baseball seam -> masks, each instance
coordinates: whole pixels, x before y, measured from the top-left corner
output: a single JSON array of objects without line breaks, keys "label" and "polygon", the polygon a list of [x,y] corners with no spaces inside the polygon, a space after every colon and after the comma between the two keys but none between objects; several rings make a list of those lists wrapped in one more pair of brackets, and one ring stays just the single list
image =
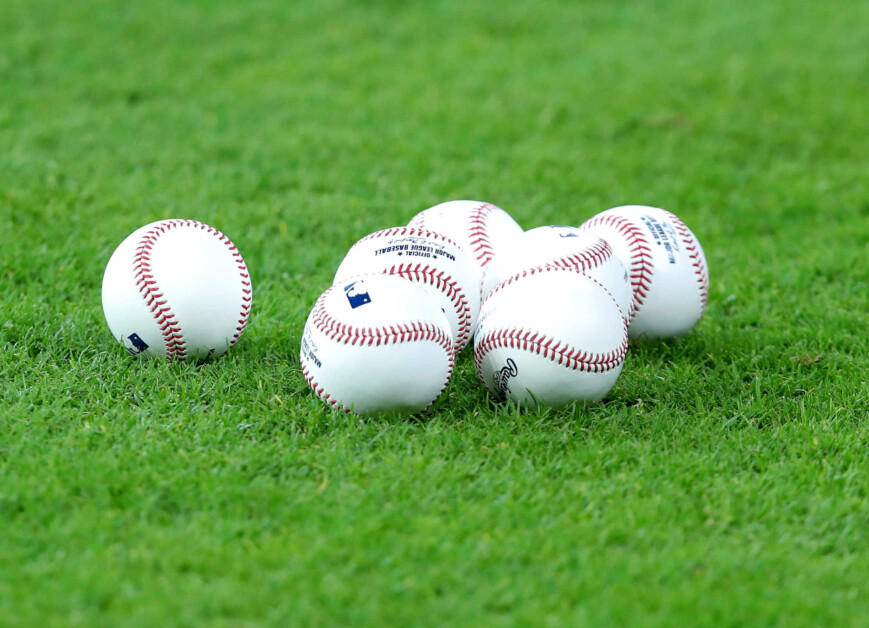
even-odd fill
[{"label": "baseball seam", "polygon": [[[458,351],[464,347],[470,336],[472,325],[472,314],[468,299],[458,282],[449,274],[445,271],[422,264],[405,263],[392,266],[383,270],[383,274],[396,275],[418,283],[424,283],[432,286],[444,293],[453,306],[459,320],[455,350]],[[371,240],[385,237],[412,236],[423,237],[442,242],[455,247],[459,254],[462,248],[451,239],[439,233],[415,227],[396,227],[375,232],[361,239],[357,244]]]},{"label": "baseball seam", "polygon": [[534,353],[575,371],[602,373],[616,368],[623,363],[628,347],[627,337],[624,338],[621,344],[616,350],[605,353],[588,352],[558,341],[541,333],[521,328],[511,328],[484,335],[477,344],[474,355],[477,374],[482,378],[482,361],[489,352],[498,348],[518,349]]},{"label": "baseball seam", "polygon": [[598,267],[607,261],[612,257],[613,253],[612,249],[606,241],[598,237],[596,242],[585,250],[553,260],[546,263],[558,267],[577,268],[581,273]]},{"label": "baseball seam", "polygon": [[472,324],[471,310],[464,292],[452,276],[441,270],[420,264],[401,264],[395,265],[384,271],[384,274],[396,275],[418,283],[423,283],[431,285],[447,296],[454,308],[459,318],[459,324],[458,335],[455,347],[457,351],[464,347],[470,335]]},{"label": "baseball seam", "polygon": [[425,223],[425,214],[427,210],[424,210],[415,216],[407,226],[410,228],[425,230],[429,230]]},{"label": "baseball seam", "polygon": [[632,295],[630,318],[634,316],[644,302],[651,286],[653,271],[651,246],[643,231],[630,220],[620,216],[605,215],[592,218],[581,226],[582,230],[597,227],[603,227],[612,228],[624,238],[630,252],[629,272],[633,295]]},{"label": "baseball seam", "polygon": [[343,410],[345,413],[350,414],[352,410],[342,404],[336,399],[332,397],[329,393],[325,392],[325,388],[317,382],[315,376],[309,370],[306,363],[303,360],[302,368],[302,372],[308,384],[320,399],[331,406]]},{"label": "baseball seam", "polygon": [[497,207],[489,203],[482,203],[471,210],[469,217],[469,228],[468,232],[469,244],[481,267],[485,267],[493,258],[495,253],[494,249],[491,244],[488,231],[488,218]]},{"label": "baseball seam", "polygon": [[425,237],[442,241],[457,248],[461,248],[457,243],[450,238],[442,234],[425,228],[404,226],[405,227],[394,227],[374,232],[360,239],[354,246],[373,239],[377,239],[385,237],[406,236],[410,236]]},{"label": "baseball seam", "polygon": [[[445,380],[435,400],[443,393],[453,373],[455,361],[455,353],[451,336],[447,334],[437,325],[420,321],[400,323],[379,327],[355,327],[339,321],[326,310],[326,300],[334,288],[329,288],[318,300],[312,313],[311,320],[312,326],[333,341],[343,344],[366,346],[378,346],[415,341],[433,341],[444,349],[448,362],[448,368]],[[343,409],[347,414],[352,410],[345,406],[338,400],[334,398],[317,382],[314,374],[310,372],[306,359],[303,354],[301,360],[303,376],[320,399],[331,406]]]},{"label": "baseball seam", "polygon": [[181,328],[166,298],[160,289],[154,276],[151,259],[153,248],[161,236],[175,228],[186,227],[199,229],[215,236],[227,246],[235,261],[242,285],[242,302],[236,327],[230,346],[236,343],[247,324],[252,302],[252,289],[248,270],[239,252],[230,239],[218,230],[203,223],[193,220],[166,220],[160,222],[142,236],[135,250],[133,258],[133,267],[135,284],[146,305],[150,310],[162,334],[166,348],[166,361],[186,358],[187,349]]},{"label": "baseball seam", "polygon": [[[493,296],[505,288],[522,279],[542,273],[557,272],[577,272],[573,265],[560,265],[552,263],[542,265],[526,269],[515,274],[500,282],[487,296],[483,303],[483,305]],[[618,302],[614,296],[608,288],[595,278],[581,272],[580,273],[585,277],[600,286],[614,302],[618,306]]]},{"label": "baseball seam", "polygon": [[707,307],[709,287],[708,270],[705,265],[700,250],[700,245],[696,238],[687,226],[674,214],[670,212],[666,212],[683,242],[689,255],[695,273],[701,300],[701,315]]},{"label": "baseball seam", "polygon": [[[482,380],[482,359],[492,350],[505,347],[527,351],[540,355],[568,368],[585,372],[603,373],[618,367],[623,362],[628,349],[627,326],[623,317],[619,316],[623,330],[623,341],[617,349],[604,353],[597,353],[584,351],[560,342],[541,333],[519,327],[500,330],[484,334],[475,344],[474,357],[477,372]],[[544,272],[574,272],[569,268],[546,265],[520,272],[501,283],[491,292],[487,300],[502,289],[523,279]],[[617,300],[604,285],[593,277],[583,275],[603,289],[618,308]]]}]

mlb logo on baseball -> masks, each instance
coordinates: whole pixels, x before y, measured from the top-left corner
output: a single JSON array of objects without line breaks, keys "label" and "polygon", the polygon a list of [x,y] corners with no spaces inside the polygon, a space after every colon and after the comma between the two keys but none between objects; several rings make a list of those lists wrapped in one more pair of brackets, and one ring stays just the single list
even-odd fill
[{"label": "mlb logo on baseball", "polygon": [[358,292],[357,285],[365,282],[353,282],[344,287],[344,291],[352,308],[354,309],[371,302],[371,298],[367,292]]},{"label": "mlb logo on baseball", "polygon": [[133,333],[126,337],[132,345],[132,347],[125,347],[131,355],[135,356],[141,353],[149,348],[147,344],[143,341],[139,335],[135,333]]}]

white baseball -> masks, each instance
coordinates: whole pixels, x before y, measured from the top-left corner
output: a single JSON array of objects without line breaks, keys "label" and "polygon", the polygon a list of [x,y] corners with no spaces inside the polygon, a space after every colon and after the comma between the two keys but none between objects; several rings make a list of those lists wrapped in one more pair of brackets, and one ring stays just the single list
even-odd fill
[{"label": "white baseball", "polygon": [[333,284],[361,274],[380,273],[396,275],[419,284],[437,296],[453,330],[453,339],[457,353],[466,346],[479,312],[480,302],[479,285],[473,271],[473,266],[467,255],[455,242],[440,234],[425,230],[406,227],[396,227],[375,232],[358,241],[350,249],[336,272]]},{"label": "white baseball", "polygon": [[573,268],[594,278],[604,285],[613,295],[626,322],[630,320],[632,291],[624,265],[605,240],[574,227],[553,225],[530,229],[517,237],[508,254],[497,256],[486,266],[483,283],[482,292],[484,298],[502,281],[522,271],[539,266],[550,265]]},{"label": "white baseball", "polygon": [[709,284],[708,268],[702,247],[694,235],[677,216],[663,209],[652,207],[631,205],[613,208],[596,215],[579,227],[605,239],[627,267],[633,289],[632,317],[628,331],[632,338],[663,338],[680,336],[691,330],[703,315],[707,304]]},{"label": "white baseball", "polygon": [[151,223],[136,230],[121,243],[110,258],[102,281],[102,305],[112,335],[122,343],[130,354],[163,357],[170,361],[187,357],[202,358],[221,355],[237,342],[248,321],[252,302],[252,288],[248,270],[240,253],[230,239],[215,228],[194,220],[172,219]]},{"label": "white baseball", "polygon": [[475,263],[477,278],[482,282],[483,270],[498,253],[509,247],[515,237],[523,232],[521,226],[504,210],[490,203],[467,200],[457,200],[439,204],[420,212],[411,219],[407,226],[431,230],[442,234],[456,242],[465,250]]},{"label": "white baseball", "polygon": [[500,398],[509,398],[521,404],[536,403],[558,407],[575,401],[600,399],[611,389],[622,369],[628,343],[627,330],[616,301],[606,288],[596,280],[571,268],[548,266],[524,271],[500,283],[483,303],[475,340],[475,361],[478,373],[490,392]]},{"label": "white baseball", "polygon": [[366,416],[387,415],[405,416],[424,410],[443,392],[453,371],[454,353],[450,325],[435,296],[417,285],[399,277],[381,274],[360,276],[332,286],[320,296],[308,318],[303,333],[300,355],[302,371],[309,385],[324,402],[336,408]]}]

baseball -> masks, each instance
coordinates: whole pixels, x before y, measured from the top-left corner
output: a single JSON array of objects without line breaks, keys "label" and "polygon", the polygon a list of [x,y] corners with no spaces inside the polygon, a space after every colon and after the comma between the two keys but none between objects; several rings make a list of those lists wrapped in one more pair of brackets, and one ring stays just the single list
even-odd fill
[{"label": "baseball", "polygon": [[466,200],[457,200],[439,204],[420,212],[412,218],[408,226],[435,231],[451,239],[464,249],[474,262],[477,278],[481,283],[483,276],[483,270],[498,253],[509,247],[513,239],[524,231],[518,223],[504,210],[490,203]]},{"label": "baseball", "polygon": [[709,287],[708,269],[702,247],[694,235],[675,214],[660,208],[633,205],[612,208],[595,216],[579,227],[606,240],[627,267],[633,289],[632,314],[629,330],[631,338],[663,338],[680,336],[691,330],[700,319],[706,307]]},{"label": "baseball", "polygon": [[379,273],[396,275],[419,284],[437,296],[440,302],[439,309],[443,309],[451,325],[454,344],[457,352],[467,345],[479,312],[480,303],[479,284],[474,273],[472,264],[465,253],[456,243],[440,234],[425,230],[406,227],[379,230],[367,236],[352,246],[337,270],[333,284],[341,283],[350,277],[362,274]]},{"label": "baseball", "polygon": [[486,267],[483,283],[482,294],[484,298],[502,281],[524,270],[546,265],[573,268],[594,278],[607,287],[614,297],[626,322],[630,319],[630,309],[632,298],[632,291],[625,267],[609,245],[603,239],[574,227],[554,225],[531,229],[519,235],[507,254],[495,257]]},{"label": "baseball", "polygon": [[113,336],[121,342],[130,354],[162,357],[169,361],[190,357],[201,358],[221,355],[237,342],[247,324],[252,305],[252,288],[248,270],[241,255],[229,238],[213,227],[193,220],[173,219],[151,223],[136,230],[121,243],[110,258],[102,281],[102,303],[106,320]]},{"label": "baseball", "polygon": [[573,269],[547,266],[523,271],[500,283],[484,301],[475,338],[474,358],[478,374],[490,392],[498,398],[509,398],[521,404],[535,403],[557,407],[576,401],[599,400],[611,389],[622,369],[628,343],[627,330],[617,303],[608,290],[597,280]]},{"label": "baseball", "polygon": [[418,285],[397,276],[373,274],[353,278],[330,287],[318,299],[304,326],[300,355],[302,371],[309,385],[324,402],[336,408],[366,416],[389,415],[405,416],[424,410],[443,392],[452,373],[454,362],[454,349],[450,325],[435,296]]}]

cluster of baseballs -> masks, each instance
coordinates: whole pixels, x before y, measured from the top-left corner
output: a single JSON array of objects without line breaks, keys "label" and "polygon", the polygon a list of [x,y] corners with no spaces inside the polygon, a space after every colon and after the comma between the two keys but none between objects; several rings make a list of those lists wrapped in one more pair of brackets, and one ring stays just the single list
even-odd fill
[{"label": "cluster of baseballs", "polygon": [[449,201],[420,212],[406,225],[369,234],[352,246],[337,270],[332,286],[319,297],[306,323],[301,341],[300,362],[306,381],[326,404],[362,415],[409,415],[425,409],[441,395],[452,374],[456,355],[473,339],[475,366],[480,377],[492,395],[518,402],[560,406],[576,401],[599,400],[611,389],[622,369],[630,337],[666,338],[686,334],[703,315],[708,291],[708,272],[702,249],[694,235],[672,212],[643,206],[616,207],[599,214],[578,227],[548,226],[524,231],[506,211],[491,204],[474,201]]},{"label": "cluster of baseballs", "polygon": [[[708,294],[708,272],[702,248],[690,230],[674,214],[654,207],[628,206],[606,210],[578,227],[548,226],[524,231],[507,212],[489,203],[454,200],[419,212],[407,226],[381,230],[364,237],[351,247],[336,272],[333,283],[316,301],[302,333],[300,352],[301,371],[316,394],[330,406],[362,415],[408,415],[426,409],[444,390],[452,376],[456,355],[473,340],[476,370],[490,392],[503,400],[559,406],[575,401],[602,399],[621,373],[630,337],[676,337],[689,331],[703,315]],[[246,264],[234,244],[222,232],[195,220],[163,220],[140,227],[120,244],[107,265],[102,286],[103,309],[112,334],[132,354],[174,359],[220,356],[239,340],[251,313],[252,287]]]}]

